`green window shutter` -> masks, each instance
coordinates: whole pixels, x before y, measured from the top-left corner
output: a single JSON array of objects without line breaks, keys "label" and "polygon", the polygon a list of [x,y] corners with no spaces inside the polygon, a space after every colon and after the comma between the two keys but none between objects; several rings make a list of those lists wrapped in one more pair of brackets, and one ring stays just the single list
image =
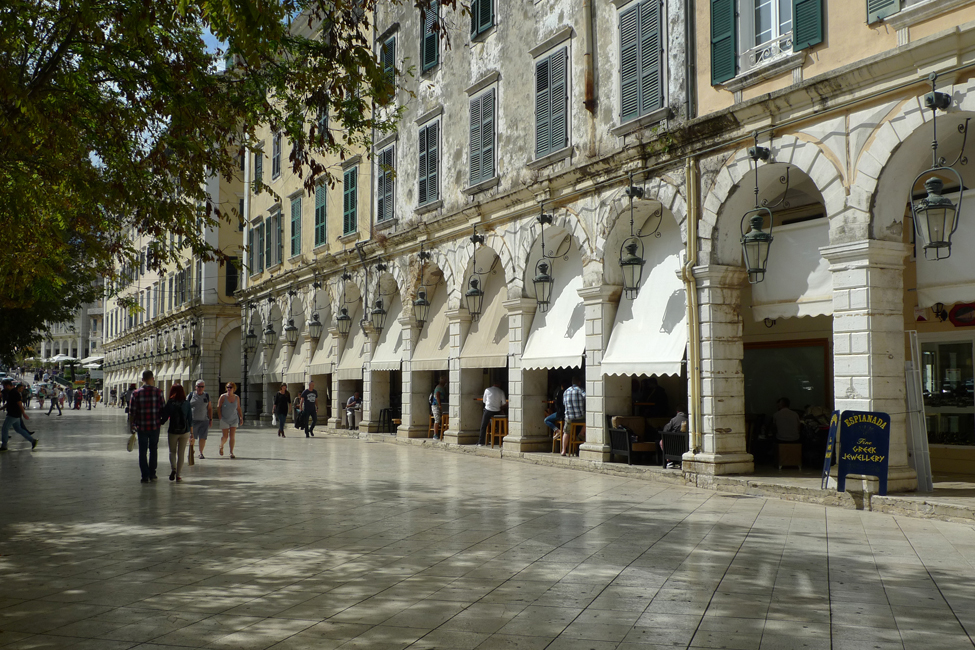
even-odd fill
[{"label": "green window shutter", "polygon": [[257,241],[258,249],[258,258],[257,271],[260,272],[264,270],[265,266],[265,224],[263,221],[258,227]]},{"label": "green window shutter", "polygon": [[301,198],[299,197],[291,202],[291,257],[301,254]]},{"label": "green window shutter", "polygon": [[386,220],[392,219],[394,215],[394,177],[394,167],[395,147],[390,147],[386,153],[386,162],[387,168],[385,172],[386,179],[385,206],[385,210],[382,217]]},{"label": "green window shutter", "polygon": [[639,18],[639,5],[634,7],[620,14],[620,35],[621,123],[639,116],[639,42],[638,38]]},{"label": "green window shutter", "polygon": [[386,40],[381,49],[381,59],[384,75],[390,83],[395,83],[395,35]]},{"label": "green window shutter", "polygon": [[343,235],[351,234],[355,232],[357,227],[357,168],[353,167],[344,173],[343,219]]},{"label": "green window shutter", "polygon": [[867,24],[876,22],[888,16],[898,12],[900,9],[900,0],[867,0]]},{"label": "green window shutter", "polygon": [[567,48],[551,55],[550,73],[551,87],[550,93],[551,99],[551,127],[550,131],[551,137],[550,152],[554,152],[564,148],[568,145],[567,108],[568,103],[567,86]]},{"label": "green window shutter", "polygon": [[314,246],[320,246],[326,242],[326,189],[323,183],[316,186],[315,201],[315,225]]},{"label": "green window shutter", "polygon": [[256,150],[254,157],[254,193],[259,194],[261,190],[261,186],[263,177],[263,150]]},{"label": "green window shutter", "polygon": [[419,132],[419,140],[418,181],[418,205],[423,205],[429,201],[427,186],[427,160],[428,156],[427,143],[428,127],[422,127]]},{"label": "green window shutter", "polygon": [[720,84],[735,77],[737,73],[737,62],[736,21],[735,0],[711,0],[711,81],[712,85]]},{"label": "green window shutter", "polygon": [[393,216],[393,146],[379,153],[379,165],[377,183],[377,200],[378,206],[377,213],[379,222],[390,220]]},{"label": "green window shutter", "polygon": [[281,172],[281,156],[282,138],[281,134],[274,134],[272,141],[272,178],[277,178]]},{"label": "green window shutter", "polygon": [[535,154],[536,158],[540,158],[551,152],[551,77],[550,70],[551,62],[550,57],[537,62],[535,75],[536,87],[536,95],[535,99],[536,109],[536,133]]},{"label": "green window shutter", "polygon": [[477,97],[470,101],[470,135],[469,158],[470,163],[469,178],[469,185],[474,185],[481,180],[481,97]]},{"label": "green window shutter", "polygon": [[648,0],[640,5],[640,114],[644,115],[663,107],[662,62],[661,25],[661,9],[660,0]]},{"label": "green window shutter", "polygon": [[424,17],[424,29],[421,44],[422,71],[426,71],[436,66],[439,61],[439,36],[433,29],[438,16],[438,2],[432,1],[426,11]]},{"label": "green window shutter", "polygon": [[471,27],[470,32],[472,37],[477,34],[477,18],[479,11],[480,0],[472,0],[470,8],[471,16]]},{"label": "green window shutter", "polygon": [[427,157],[426,177],[427,181],[427,201],[437,201],[439,195],[438,188],[438,168],[439,164],[438,151],[439,137],[438,139],[439,122],[434,122],[426,128],[427,135],[426,139]]},{"label": "green window shutter", "polygon": [[255,232],[254,228],[249,228],[248,233],[248,273],[253,273],[255,269]]},{"label": "green window shutter", "polygon": [[471,35],[475,36],[488,30],[494,23],[493,0],[473,0],[471,7]]},{"label": "green window shutter", "polygon": [[492,89],[482,95],[481,108],[481,116],[482,120],[481,129],[481,180],[487,180],[493,178],[495,174],[494,163],[494,134],[495,90]]},{"label": "green window shutter", "polygon": [[822,0],[793,0],[793,51],[799,51],[821,43],[823,39],[823,13]]}]

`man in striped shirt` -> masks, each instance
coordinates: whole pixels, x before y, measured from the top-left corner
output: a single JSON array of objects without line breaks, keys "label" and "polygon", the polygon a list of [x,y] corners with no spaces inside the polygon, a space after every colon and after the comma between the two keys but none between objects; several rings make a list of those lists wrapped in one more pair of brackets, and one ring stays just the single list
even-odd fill
[{"label": "man in striped shirt", "polygon": [[165,403],[162,392],[154,386],[154,377],[151,370],[145,370],[142,375],[143,386],[132,393],[128,408],[128,420],[130,428],[135,429],[138,437],[139,447],[139,463],[142,477],[140,482],[147,483],[151,480],[156,481],[157,455],[158,442],[160,433],[160,415]]},{"label": "man in striped shirt", "polygon": [[562,448],[561,453],[563,456],[567,455],[569,443],[569,425],[574,422],[585,422],[585,402],[586,396],[585,392],[581,387],[581,378],[574,376],[572,382],[572,386],[565,390],[563,394],[563,401],[565,408],[565,416],[562,441]]}]

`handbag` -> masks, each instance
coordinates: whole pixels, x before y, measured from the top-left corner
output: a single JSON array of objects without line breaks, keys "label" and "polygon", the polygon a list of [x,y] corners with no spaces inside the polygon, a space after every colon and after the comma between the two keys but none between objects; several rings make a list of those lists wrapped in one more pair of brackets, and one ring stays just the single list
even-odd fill
[{"label": "handbag", "polygon": [[276,413],[273,413],[272,416],[272,425],[276,426],[278,423],[277,419],[278,417]]},{"label": "handbag", "polygon": [[134,448],[136,440],[136,433],[131,433],[127,443],[127,451],[131,452]]}]

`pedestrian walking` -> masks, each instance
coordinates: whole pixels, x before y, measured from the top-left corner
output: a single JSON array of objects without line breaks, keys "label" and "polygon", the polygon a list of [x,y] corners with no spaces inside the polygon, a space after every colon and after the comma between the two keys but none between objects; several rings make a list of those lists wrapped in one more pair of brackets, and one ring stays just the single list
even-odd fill
[{"label": "pedestrian walking", "polygon": [[31,450],[35,449],[38,441],[20,424],[24,420],[29,419],[23,407],[21,396],[23,389],[22,382],[14,388],[12,380],[4,379],[2,383],[3,387],[3,400],[6,412],[6,416],[0,434],[0,452],[7,452],[9,431],[11,427],[18,433],[31,443]]},{"label": "pedestrian walking", "polygon": [[315,381],[309,381],[308,388],[303,391],[301,395],[301,399],[302,415],[305,421],[305,433],[306,437],[314,437],[314,428],[317,423],[318,406],[317,408],[318,391],[314,389]]},{"label": "pedestrian walking", "polygon": [[156,474],[161,411],[165,406],[165,401],[162,393],[156,386],[152,370],[145,370],[142,375],[143,386],[132,393],[128,406],[128,420],[130,428],[134,428],[137,434],[139,446],[139,463],[141,474],[141,482],[146,483],[157,478]]},{"label": "pedestrian walking", "polygon": [[54,408],[57,408],[59,417],[62,415],[62,407],[61,402],[63,399],[63,394],[60,387],[55,386],[51,391],[50,399],[51,403],[47,414],[49,416]]},{"label": "pedestrian walking", "polygon": [[176,384],[171,387],[168,400],[161,413],[160,424],[168,424],[168,435],[169,457],[171,468],[170,481],[182,482],[181,473],[190,436],[190,430],[193,417],[191,405],[186,399],[185,391],[180,384]]},{"label": "pedestrian walking", "polygon": [[194,464],[193,457],[194,451],[193,446],[195,441],[199,441],[199,459],[204,459],[204,451],[209,429],[212,424],[212,404],[208,394],[205,390],[205,384],[204,380],[198,380],[195,385],[195,389],[189,398],[193,414],[191,438],[190,437],[189,464]]},{"label": "pedestrian walking", "polygon": [[237,428],[242,422],[243,418],[241,410],[239,397],[235,394],[236,386],[234,382],[228,382],[226,392],[219,397],[217,406],[222,434],[219,452],[221,456],[224,455],[224,447],[229,439],[230,455],[231,459],[235,459],[234,451],[235,443],[235,433]]},{"label": "pedestrian walking", "polygon": [[93,389],[85,388],[85,399],[87,406],[87,410],[92,410],[94,393]]},{"label": "pedestrian walking", "polygon": [[284,431],[284,427],[291,401],[291,397],[287,390],[287,384],[282,383],[279,390],[274,399],[274,414],[277,420],[278,434],[279,437],[286,437]]}]

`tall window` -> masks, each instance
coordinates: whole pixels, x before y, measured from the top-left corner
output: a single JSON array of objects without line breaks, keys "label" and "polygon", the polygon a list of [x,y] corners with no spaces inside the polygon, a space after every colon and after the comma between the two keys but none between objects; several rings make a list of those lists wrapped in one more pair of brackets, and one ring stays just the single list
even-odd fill
[{"label": "tall window", "polygon": [[257,269],[255,264],[256,256],[256,251],[255,240],[256,230],[253,226],[248,229],[248,272],[251,274],[257,273]]},{"label": "tall window", "polygon": [[290,254],[292,257],[301,254],[301,208],[302,202],[300,196],[291,200],[291,223]]},{"label": "tall window", "polygon": [[470,118],[469,122],[470,130],[470,165],[469,184],[472,186],[495,177],[494,159],[495,115],[495,90],[493,88],[470,101]]},{"label": "tall window", "polygon": [[387,81],[391,84],[395,83],[395,52],[396,41],[395,36],[391,36],[382,45],[380,51],[380,59],[382,66],[384,75]]},{"label": "tall window", "polygon": [[536,132],[535,155],[539,158],[567,147],[567,106],[568,102],[566,76],[566,66],[567,50],[564,48],[537,62],[535,70],[536,75]]},{"label": "tall window", "polygon": [[438,186],[438,174],[439,160],[438,156],[439,142],[439,121],[434,121],[419,129],[419,150],[418,173],[419,180],[418,195],[418,204],[423,205],[437,200],[439,195]]},{"label": "tall window", "polygon": [[265,231],[266,223],[263,222],[257,226],[256,244],[257,252],[257,259],[256,272],[261,273],[265,267]]},{"label": "tall window", "polygon": [[792,30],[792,0],[755,0],[754,15],[754,40],[753,45],[758,46],[786,34]]},{"label": "tall window", "polygon": [[486,31],[494,25],[494,0],[473,0],[471,3],[471,33],[472,37],[476,36]]},{"label": "tall window", "polygon": [[661,0],[646,0],[620,13],[620,31],[621,65],[620,71],[621,87],[621,121],[625,122],[657,110],[663,106],[663,56],[661,32]]},{"label": "tall window", "polygon": [[276,178],[280,176],[281,172],[281,160],[282,138],[281,133],[278,133],[273,136],[272,145],[272,178]]},{"label": "tall window", "polygon": [[437,0],[433,0],[423,14],[423,32],[420,45],[422,70],[424,72],[433,68],[439,63],[439,35],[434,29],[437,21],[439,8]]},{"label": "tall window", "polygon": [[260,194],[263,178],[263,149],[258,149],[254,155],[254,192]]},{"label": "tall window", "polygon": [[343,235],[348,235],[357,231],[357,167],[352,167],[344,172],[343,181]]},{"label": "tall window", "polygon": [[315,218],[314,241],[315,248],[326,243],[326,186],[321,182],[316,188],[315,197]]},{"label": "tall window", "polygon": [[168,281],[169,286],[168,289],[168,310],[171,311],[174,307],[175,283],[175,279],[174,275],[170,275]]},{"label": "tall window", "polygon": [[379,153],[378,159],[377,180],[377,220],[381,222],[393,219],[393,189],[394,151],[395,147],[391,146]]},{"label": "tall window", "polygon": [[238,283],[238,270],[237,266],[238,260],[237,256],[227,260],[226,267],[225,282],[225,295],[228,297],[232,297],[237,289]]}]

